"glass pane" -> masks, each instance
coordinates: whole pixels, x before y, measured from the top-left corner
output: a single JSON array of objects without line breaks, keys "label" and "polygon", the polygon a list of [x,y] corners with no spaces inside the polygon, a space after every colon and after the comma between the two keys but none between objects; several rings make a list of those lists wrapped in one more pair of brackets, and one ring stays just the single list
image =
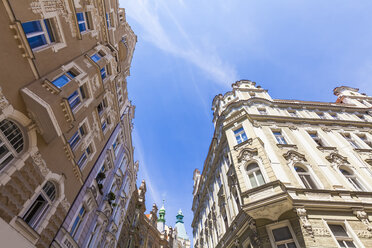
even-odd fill
[{"label": "glass pane", "polygon": [[265,183],[264,180],[264,179],[261,172],[259,171],[261,170],[259,170],[255,172],[256,174],[256,175],[258,182],[259,185],[263,185]]},{"label": "glass pane", "polygon": [[252,163],[247,166],[247,171],[249,171],[259,168],[258,164],[256,163]]},{"label": "glass pane", "polygon": [[42,35],[39,35],[28,38],[27,39],[32,50],[33,49],[47,44],[47,42],[45,38],[44,34],[40,34]]},{"label": "glass pane", "polygon": [[289,226],[285,226],[280,228],[272,230],[273,235],[276,242],[285,240],[292,239],[292,236],[288,227]]},{"label": "glass pane", "polygon": [[242,127],[234,131],[235,134],[239,133],[243,131],[244,131]]},{"label": "glass pane", "polygon": [[300,172],[306,172],[302,167],[296,166],[294,167],[295,171]]},{"label": "glass pane", "polygon": [[5,160],[1,162],[3,163],[0,164],[0,170],[4,168],[4,167],[11,162],[14,157],[13,155],[9,153]]},{"label": "glass pane", "polygon": [[349,247],[355,248],[356,247],[354,243],[351,241],[345,241],[345,242],[348,248]]},{"label": "glass pane", "polygon": [[45,20],[44,19],[45,26],[47,30],[48,35],[50,40],[50,42],[54,42],[55,40],[52,30],[51,26],[50,21],[49,19]]},{"label": "glass pane", "polygon": [[339,246],[343,248],[345,247],[346,248],[346,246],[344,242],[345,241],[338,241]]},{"label": "glass pane", "polygon": [[287,243],[287,247],[290,248],[296,248],[296,246],[294,242],[290,242],[292,243]]},{"label": "glass pane", "polygon": [[305,178],[307,182],[311,189],[315,189],[317,188],[316,185],[312,179],[310,175],[304,175],[303,177]]},{"label": "glass pane", "polygon": [[86,27],[85,23],[79,23],[79,28],[80,32],[82,32],[86,31]]},{"label": "glass pane", "polygon": [[23,218],[26,223],[31,224],[31,222],[35,219],[39,217],[38,215],[40,214],[43,208],[46,204],[46,201],[40,194],[31,206]]},{"label": "glass pane", "polygon": [[78,97],[78,92],[76,91],[74,91],[68,98],[69,101],[76,97],[77,95]]},{"label": "glass pane", "polygon": [[94,62],[98,62],[99,61],[101,57],[97,54],[95,54],[91,56],[91,58]]},{"label": "glass pane", "polygon": [[84,21],[84,17],[83,13],[77,13],[76,16],[77,16],[77,20],[80,21]]},{"label": "glass pane", "polygon": [[106,72],[105,68],[103,68],[99,71],[101,72],[101,77],[102,79],[106,78]]},{"label": "glass pane", "polygon": [[251,182],[252,187],[257,187],[258,186],[255,178],[253,174],[254,173],[251,173],[247,176],[249,176],[250,184]]},{"label": "glass pane", "polygon": [[37,32],[41,32],[43,31],[41,26],[40,21],[29,21],[31,22],[22,23],[22,26],[26,35],[32,33]]},{"label": "glass pane", "polygon": [[236,138],[238,144],[240,144],[242,141],[240,135],[237,135]]},{"label": "glass pane", "polygon": [[348,237],[348,235],[346,231],[343,226],[339,225],[337,225],[329,224],[329,226],[331,230],[335,237],[336,236]]},{"label": "glass pane", "polygon": [[63,75],[53,81],[52,82],[56,87],[60,88],[67,84],[70,80],[66,75]]},{"label": "glass pane", "polygon": [[244,142],[245,141],[247,140],[247,137],[244,131],[241,135]]},{"label": "glass pane", "polygon": [[70,70],[65,73],[72,78],[76,77],[76,73],[74,73],[74,72]]}]

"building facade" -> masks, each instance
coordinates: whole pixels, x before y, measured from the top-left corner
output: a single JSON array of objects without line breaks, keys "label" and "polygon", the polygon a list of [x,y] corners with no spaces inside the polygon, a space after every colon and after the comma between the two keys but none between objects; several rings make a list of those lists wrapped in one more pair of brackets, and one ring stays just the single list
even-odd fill
[{"label": "building facade", "polygon": [[[0,48],[2,56],[1,62],[0,119],[0,214],[1,239],[12,247],[48,247],[56,236],[54,244],[66,247],[84,244],[92,231],[94,218],[102,217],[107,227],[103,236],[106,241],[115,228],[120,229],[120,222],[112,219],[115,215],[115,202],[122,218],[124,194],[116,194],[114,202],[112,193],[108,199],[106,194],[124,186],[126,181],[133,191],[136,167],[132,160],[129,124],[134,110],[127,96],[126,82],[136,41],[136,37],[125,19],[124,9],[119,8],[118,0],[89,0],[85,1],[63,0],[50,1],[42,0],[30,0],[24,1],[6,0],[0,4],[1,31]],[[69,244],[62,242],[61,232],[67,237],[81,207],[81,203],[85,204],[86,223],[88,230],[84,233],[75,228],[78,238]],[[111,161],[112,171],[107,172],[105,182],[100,190],[96,178],[98,170],[102,168],[102,163],[108,156]],[[128,166],[132,168],[132,174],[130,179],[118,177],[120,160],[124,155]],[[120,151],[116,154],[114,135],[119,133]],[[107,216],[107,208],[102,205],[111,198],[111,216]],[[107,220],[97,212],[103,212]]]},{"label": "building facade", "polygon": [[246,79],[232,84],[232,91],[214,97],[213,104],[215,131],[202,172],[194,171],[193,226],[194,247],[281,247],[325,247],[329,248],[344,247],[372,247],[372,167],[372,97],[361,93],[357,89],[343,86],[333,89],[337,99],[336,103],[272,99],[266,90]]}]

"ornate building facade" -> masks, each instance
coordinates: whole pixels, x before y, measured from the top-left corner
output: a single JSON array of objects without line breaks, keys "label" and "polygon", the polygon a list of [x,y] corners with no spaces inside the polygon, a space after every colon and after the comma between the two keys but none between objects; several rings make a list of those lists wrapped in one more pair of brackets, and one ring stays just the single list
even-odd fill
[{"label": "ornate building facade", "polygon": [[357,89],[343,86],[333,89],[337,99],[336,103],[272,99],[266,90],[246,79],[232,84],[232,90],[224,95],[217,95],[213,101],[215,131],[202,172],[194,171],[193,226],[194,247],[241,247],[245,248],[260,247],[298,247],[372,247],[372,226],[371,222],[372,206],[372,97],[361,93]]},{"label": "ornate building facade", "polygon": [[[134,189],[135,175],[138,165],[133,162],[133,148],[131,144],[131,122],[134,112],[127,95],[126,78],[129,73],[136,37],[126,21],[124,9],[119,8],[118,0],[31,0],[23,1],[7,0],[0,3],[1,57],[0,125],[0,234],[4,247],[49,247],[53,241],[54,246],[70,247],[85,246],[91,237],[96,240],[94,244],[110,247],[116,245],[130,196]],[[129,190],[122,194],[122,189]]]}]

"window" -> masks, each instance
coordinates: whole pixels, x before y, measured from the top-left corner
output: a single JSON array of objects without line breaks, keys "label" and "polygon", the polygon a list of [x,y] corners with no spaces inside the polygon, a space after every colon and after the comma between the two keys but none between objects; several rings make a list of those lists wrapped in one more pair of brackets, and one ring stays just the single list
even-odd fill
[{"label": "window", "polygon": [[333,119],[338,120],[339,120],[338,114],[336,113],[330,113],[330,115]]},{"label": "window", "polygon": [[234,131],[235,137],[238,144],[239,144],[247,140],[247,137],[245,132],[243,128],[243,127],[240,128]]},{"label": "window", "polygon": [[297,111],[293,110],[289,111],[288,111],[290,115],[290,116],[294,117],[298,117]]},{"label": "window", "polygon": [[273,240],[277,248],[295,248],[297,247],[291,231],[289,228],[289,226],[281,226],[283,227],[273,229],[271,230],[272,234]]},{"label": "window", "polygon": [[365,134],[359,134],[358,136],[371,150],[372,148],[372,141],[367,138]]},{"label": "window", "polygon": [[81,12],[76,14],[79,27],[80,32],[82,33],[90,29],[91,29],[89,18],[88,19],[89,15],[88,12]]},{"label": "window", "polygon": [[356,247],[353,241],[353,238],[351,238],[345,229],[343,225],[337,224],[328,224],[329,227],[334,237],[337,241],[338,245],[341,247],[349,248],[352,247]]},{"label": "window", "polygon": [[106,13],[107,28],[113,27],[111,19],[111,17],[110,13]]},{"label": "window", "polygon": [[309,132],[309,134],[316,144],[321,147],[326,147],[326,146],[322,139],[318,136],[317,132]]},{"label": "window", "polygon": [[75,71],[71,70],[68,71],[51,82],[57,87],[60,88],[67,84],[69,82],[77,76],[77,73]]},{"label": "window", "polygon": [[246,168],[249,181],[252,187],[252,188],[257,187],[264,184],[265,182],[263,176],[257,163],[251,163]]},{"label": "window", "polygon": [[346,133],[342,134],[345,139],[350,143],[353,148],[359,149],[360,147],[358,143],[353,139],[349,133]]},{"label": "window", "polygon": [[258,108],[258,110],[259,114],[263,115],[267,115],[266,109],[264,108]]},{"label": "window", "polygon": [[77,163],[80,169],[81,167],[82,169],[82,167],[86,162],[88,158],[91,153],[91,149],[90,146],[88,146],[83,153],[79,159]]},{"label": "window", "polygon": [[119,150],[118,148],[120,147],[120,135],[118,135],[115,141],[112,146],[115,154],[116,157]]},{"label": "window", "polygon": [[281,131],[272,131],[276,139],[278,144],[288,144],[284,137],[285,136],[283,136]]},{"label": "window", "polygon": [[5,119],[0,122],[0,171],[7,165],[19,154],[23,151],[24,145],[24,140],[23,135],[21,131],[17,125],[13,122]]},{"label": "window", "polygon": [[110,123],[110,118],[108,117],[104,119],[100,122],[102,122],[101,127],[104,134],[105,132],[108,124],[109,126]]},{"label": "window", "polygon": [[69,105],[72,111],[74,111],[79,106],[82,101],[82,100],[86,98],[85,91],[82,85],[78,90],[74,91],[68,98]]},{"label": "window", "polygon": [[325,119],[324,113],[320,112],[315,113],[317,114],[319,118],[324,119]]},{"label": "window", "polygon": [[45,19],[43,20],[39,20],[22,23],[22,26],[26,36],[31,49],[34,49],[43,47],[55,42],[55,36],[52,27],[52,20],[50,19]]},{"label": "window", "polygon": [[103,81],[106,77],[107,76],[106,71],[106,67],[103,67],[100,71],[101,77]]},{"label": "window", "polygon": [[38,226],[42,219],[45,215],[55,199],[56,193],[56,189],[54,184],[49,181],[47,181],[45,185],[43,187],[40,193],[33,202],[23,217],[23,219],[28,225],[34,229]]},{"label": "window", "polygon": [[69,144],[72,150],[76,149],[76,148],[79,143],[81,139],[85,134],[86,133],[85,129],[86,130],[84,125],[82,125],[74,134],[70,139],[69,142]]},{"label": "window", "polygon": [[103,115],[102,114],[107,106],[106,100],[104,98],[99,104],[97,107],[97,112],[98,110],[99,115]]},{"label": "window", "polygon": [[76,217],[71,229],[70,234],[73,238],[74,238],[80,225],[82,222],[85,215],[86,211],[84,207],[85,206],[82,206],[77,216]]},{"label": "window", "polygon": [[294,168],[297,173],[299,176],[304,185],[307,189],[317,189],[317,187],[310,174],[310,172],[299,166],[295,166]]},{"label": "window", "polygon": [[96,53],[92,55],[91,58],[94,62],[98,62],[101,58],[101,56],[97,53]]},{"label": "window", "polygon": [[120,82],[117,82],[116,87],[116,91],[119,105],[123,103],[123,89],[124,87],[122,86],[122,82],[118,81]]},{"label": "window", "polygon": [[352,172],[346,169],[340,168],[339,169],[340,171],[348,181],[353,187],[355,189],[359,191],[363,191],[364,189],[364,188],[359,181],[356,175]]}]

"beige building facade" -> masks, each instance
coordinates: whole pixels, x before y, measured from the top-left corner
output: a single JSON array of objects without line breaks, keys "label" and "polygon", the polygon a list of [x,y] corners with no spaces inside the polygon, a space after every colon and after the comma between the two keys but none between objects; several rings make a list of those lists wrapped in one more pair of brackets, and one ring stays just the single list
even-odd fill
[{"label": "beige building facade", "polygon": [[268,247],[288,248],[295,247],[372,247],[372,128],[372,97],[359,92],[358,89],[343,86],[333,89],[338,101],[333,103],[292,100],[272,99],[266,90],[248,80],[242,80],[232,84],[232,90],[224,95],[217,95],[213,101],[215,131],[202,172],[194,171],[193,227],[194,247]]},{"label": "beige building facade", "polygon": [[[78,194],[92,171],[97,166],[96,161],[115,129],[124,119],[128,119],[128,109],[134,108],[128,99],[126,84],[136,40],[135,35],[126,21],[124,9],[119,8],[118,0],[57,0],[53,1],[41,0],[18,1],[14,0],[5,0],[0,3],[1,32],[0,47],[2,56],[0,62],[2,67],[0,77],[0,237],[5,247],[49,247]],[[136,176],[132,175],[131,180],[135,183]],[[126,132],[125,136],[131,138],[131,134]],[[124,139],[118,142],[126,143]]]}]

